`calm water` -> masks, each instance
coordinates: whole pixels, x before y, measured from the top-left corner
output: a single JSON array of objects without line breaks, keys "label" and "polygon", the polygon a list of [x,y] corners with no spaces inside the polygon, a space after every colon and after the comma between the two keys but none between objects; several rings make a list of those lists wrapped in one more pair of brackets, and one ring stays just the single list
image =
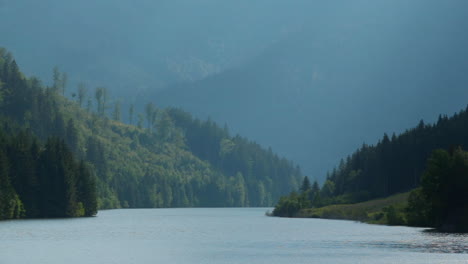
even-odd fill
[{"label": "calm water", "polygon": [[163,263],[246,263],[250,264],[265,263],[399,263],[468,263],[468,235],[450,235],[425,232],[421,229],[398,227],[375,226],[345,221],[273,218],[264,216],[266,209],[164,209],[100,211],[98,217],[85,219],[25,220],[0,222],[0,264],[22,264],[43,263],[52,264],[97,263],[101,264],[112,263],[132,264]]}]

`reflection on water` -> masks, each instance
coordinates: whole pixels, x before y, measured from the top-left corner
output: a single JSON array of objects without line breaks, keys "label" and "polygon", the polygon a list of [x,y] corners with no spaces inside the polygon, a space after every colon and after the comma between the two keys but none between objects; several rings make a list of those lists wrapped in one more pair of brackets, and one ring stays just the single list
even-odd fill
[{"label": "reflection on water", "polygon": [[459,234],[422,231],[408,240],[392,241],[381,241],[363,242],[361,246],[372,246],[382,248],[388,248],[406,251],[416,252],[435,253],[465,254],[468,254],[468,234]]},{"label": "reflection on water", "polygon": [[[422,263],[468,263],[468,235],[427,232],[420,228],[377,226],[345,221],[310,219],[292,219],[268,217],[264,216],[265,208],[248,209],[165,209],[100,211],[98,217],[79,219],[36,220],[0,221],[0,264],[14,264],[45,263],[49,264],[76,263],[99,264],[136,263],[140,264],[167,263],[185,264],[192,263],[214,264],[235,263],[263,264],[288,263],[333,263],[340,264],[361,263],[365,264],[386,263]],[[28,254],[24,254],[26,248]]]}]

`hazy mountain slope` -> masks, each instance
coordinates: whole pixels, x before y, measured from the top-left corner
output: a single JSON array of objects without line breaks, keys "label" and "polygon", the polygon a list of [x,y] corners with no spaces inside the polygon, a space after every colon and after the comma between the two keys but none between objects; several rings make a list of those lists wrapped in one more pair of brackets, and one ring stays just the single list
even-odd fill
[{"label": "hazy mountain slope", "polygon": [[[143,128],[143,120],[139,121],[137,126],[120,123],[120,112],[116,106],[112,120],[107,115],[108,101],[96,95],[97,113],[93,107],[81,108],[77,101],[64,98],[61,94],[63,83],[61,77],[57,77],[53,86],[43,86],[38,78],[27,78],[20,71],[12,55],[4,49],[0,47],[0,126],[13,135],[22,129],[45,142],[48,138],[57,137],[65,142],[78,158],[88,162],[96,179],[99,208],[140,207],[182,207],[271,206],[280,196],[297,187],[297,181],[301,176],[300,170],[291,162],[274,154],[271,149],[266,149],[253,142],[238,136],[230,136],[228,130],[220,127],[211,121],[202,121],[195,119],[188,113],[175,109],[159,109],[147,106],[148,128]],[[7,157],[13,162],[36,163],[34,151],[29,160],[20,156]],[[10,189],[7,181],[0,178],[0,189]],[[29,179],[27,170],[23,169],[17,176]],[[21,150],[28,154],[32,144],[26,144]],[[59,166],[61,161],[52,159],[51,166]],[[9,195],[8,200],[15,195]]]},{"label": "hazy mountain slope", "polygon": [[210,116],[220,122],[227,122],[239,132],[248,135],[264,145],[269,145],[298,162],[311,177],[322,177],[337,161],[365,142],[374,142],[384,133],[398,132],[417,123],[422,118],[431,121],[441,113],[452,113],[466,105],[468,101],[468,52],[465,48],[468,44],[468,24],[464,18],[468,3],[461,1],[353,1],[352,5],[343,4],[343,9],[337,8],[326,17],[321,17],[298,32],[277,43],[247,64],[218,74],[200,81],[176,86],[154,95],[154,99],[158,104],[179,106],[200,116]]},{"label": "hazy mountain slope", "polygon": [[293,16],[300,8],[300,4],[292,4],[279,0],[233,1],[203,0],[192,1],[186,0],[141,0],[137,1],[115,0],[85,1],[33,0],[2,0],[0,4],[0,31],[2,35],[0,46],[8,47],[17,57],[18,63],[24,65],[26,74],[38,76],[45,80],[50,78],[52,66],[58,65],[63,71],[69,72],[70,82],[85,81],[91,86],[106,85],[116,94],[123,96],[137,96],[140,91],[147,89],[157,89],[171,83],[199,79],[237,64],[253,56],[300,25],[305,16]]}]

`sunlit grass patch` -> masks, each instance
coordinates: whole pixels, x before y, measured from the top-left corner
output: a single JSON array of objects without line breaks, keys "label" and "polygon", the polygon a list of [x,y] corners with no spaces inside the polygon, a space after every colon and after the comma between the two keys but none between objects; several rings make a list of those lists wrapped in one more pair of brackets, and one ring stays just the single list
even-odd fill
[{"label": "sunlit grass patch", "polygon": [[403,211],[407,204],[407,200],[410,192],[398,194],[386,198],[373,200],[354,204],[347,204],[331,205],[319,208],[310,208],[301,210],[298,216],[301,217],[335,219],[352,220],[378,224],[383,224],[398,225],[405,224],[405,220]]}]

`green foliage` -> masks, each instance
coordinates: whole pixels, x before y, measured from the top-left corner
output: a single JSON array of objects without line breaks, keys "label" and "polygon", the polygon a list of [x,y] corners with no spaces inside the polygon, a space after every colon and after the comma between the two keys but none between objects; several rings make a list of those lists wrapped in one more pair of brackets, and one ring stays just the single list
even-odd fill
[{"label": "green foliage", "polygon": [[[468,191],[468,152],[464,152],[461,148],[453,148],[450,152],[443,150],[435,150],[429,159],[427,168],[423,175],[420,187],[406,194],[394,196],[384,199],[352,204],[339,204],[338,197],[331,198],[327,203],[335,204],[320,208],[300,209],[295,215],[303,217],[313,217],[355,220],[392,225],[405,225],[427,227],[433,227],[443,231],[454,232],[468,232],[468,199],[466,195]],[[353,198],[346,198],[341,201],[351,200]],[[316,201],[311,204],[317,206]],[[401,197],[406,197],[402,202]],[[295,198],[291,195],[290,199]],[[286,203],[281,201],[283,205]]]},{"label": "green foliage", "polygon": [[434,227],[442,230],[449,231],[468,232],[468,199],[466,195],[468,192],[468,152],[464,152],[461,148],[455,148],[449,152],[442,150],[438,150],[434,151],[428,162],[428,167],[424,174],[422,179],[421,188],[413,192],[409,200],[409,204],[407,210],[411,224],[413,225]]},{"label": "green foliage", "polygon": [[[243,206],[266,206],[270,205],[282,195],[288,192],[292,189],[296,189],[298,185],[298,181],[302,176],[299,168],[294,166],[290,161],[279,157],[270,150],[266,150],[256,143],[248,140],[237,135],[232,137],[226,127],[222,128],[210,120],[202,121],[193,118],[187,113],[180,110],[171,108],[166,110],[175,127],[180,128],[181,134],[185,135],[185,143],[189,151],[198,157],[209,162],[213,168],[230,178],[234,177],[238,178],[239,173],[243,176],[246,194],[245,203]],[[228,191],[228,196],[231,194],[239,192]],[[229,185],[221,189],[230,189]],[[226,184],[224,180],[221,184]],[[161,113],[160,117],[165,116]]]},{"label": "green foliage", "polygon": [[3,88],[3,83],[0,78],[0,106],[2,105],[4,97],[4,92],[2,88]]},{"label": "green foliage", "polygon": [[134,112],[135,112],[134,104],[132,103],[129,108],[129,121],[130,125],[133,125]]},{"label": "green foliage", "polygon": [[[21,132],[15,136],[0,134],[0,149],[0,219],[10,219],[22,217],[36,218],[41,217],[92,216],[98,212],[87,202],[91,200],[96,201],[96,188],[92,185],[82,185],[78,183],[84,180],[91,181],[85,177],[90,174],[88,169],[78,170],[78,164],[72,154],[63,141],[56,139],[50,139],[42,148],[33,136],[25,132]],[[7,133],[12,134],[12,130]],[[3,123],[4,126],[9,123]]]},{"label": "green foliage", "polygon": [[61,74],[58,67],[56,65],[53,69],[53,84],[52,88],[55,93],[58,93],[61,87]]},{"label": "green foliage", "polygon": [[121,120],[121,104],[119,100],[118,102],[116,102],[114,106],[114,110],[112,114],[112,117],[114,121],[120,122]]},{"label": "green foliage", "polygon": [[423,173],[426,167],[426,162],[434,149],[449,149],[452,145],[468,146],[468,112],[464,110],[451,117],[441,116],[435,124],[426,124],[422,121],[414,128],[399,135],[385,136],[374,146],[364,145],[340,164],[326,179],[335,184],[332,196],[336,197],[348,194],[367,192],[358,200],[347,202],[357,202],[380,197],[385,197],[396,193],[405,192],[419,187]]},{"label": "green foliage", "polygon": [[82,106],[87,95],[87,90],[86,85],[82,82],[81,81],[78,85],[78,89],[77,93],[78,95],[78,99],[77,97],[79,107],[83,107]]},{"label": "green foliage", "polygon": [[[413,226],[433,227],[445,231],[468,232],[468,171],[468,153],[459,148],[451,147],[451,151],[439,150],[431,151],[441,147],[447,148],[454,145],[468,145],[468,109],[450,117],[440,117],[437,123],[433,125],[426,125],[422,120],[417,127],[398,136],[394,135],[390,138],[385,134],[382,140],[375,146],[369,146],[365,145],[351,156],[344,160],[340,164],[328,177],[320,192],[320,199],[309,197],[311,204],[311,209],[300,209],[298,216],[326,217],[370,221],[392,225],[400,225],[405,224]],[[409,190],[414,189],[409,196],[407,204],[403,207],[391,204],[376,211],[372,212],[355,209],[360,207],[358,202]],[[356,205],[339,205],[356,203]],[[288,199],[284,198],[282,205]],[[319,208],[325,205],[332,205]]]},{"label": "green foliage", "polygon": [[386,223],[389,225],[405,225],[406,223],[403,213],[399,211],[392,205],[385,207],[382,210],[384,214],[386,219]]},{"label": "green foliage", "polygon": [[297,194],[296,192],[292,192],[289,196],[285,196],[281,197],[278,203],[275,207],[272,213],[275,216],[289,217],[293,217],[297,216],[300,211],[305,208],[307,208],[311,205],[306,196],[307,195],[301,194]]},{"label": "green foliage", "polygon": [[[86,181],[89,174],[89,170],[79,168],[78,162],[74,159],[73,155],[63,141],[56,139],[49,139],[45,145],[43,150],[39,155],[37,164],[38,168],[37,178],[38,184],[35,189],[39,193],[37,198],[38,200],[39,213],[33,217],[72,217],[83,216],[85,211],[90,211],[94,210],[94,214],[89,214],[86,216],[91,216],[96,213],[95,209],[87,207],[89,204],[83,202],[90,199],[95,199],[95,186],[80,184],[81,181]],[[26,205],[26,213],[29,209]]]},{"label": "green foliage", "polygon": [[382,199],[373,200],[360,203],[348,204],[335,204],[317,208],[308,208],[301,210],[298,216],[303,217],[321,218],[330,219],[342,219],[360,221],[371,223],[385,224],[390,225],[402,225],[406,224],[405,215],[405,210],[409,193],[404,193],[395,195]]},{"label": "green foliage", "polygon": [[405,213],[408,225],[413,226],[431,226],[429,214],[430,210],[430,206],[427,202],[422,191],[422,187],[416,189],[411,192],[408,198],[408,204],[405,209]]},{"label": "green foliage", "polygon": [[318,206],[322,204],[319,187],[317,182],[315,181],[311,187],[309,179],[305,176],[302,184],[300,189],[300,193],[292,192],[287,196],[281,197],[279,201],[276,205],[271,215],[285,217],[292,217],[300,215],[301,210],[308,208],[312,206]]},{"label": "green foliage", "polygon": [[95,177],[87,164],[83,161],[81,161],[78,167],[78,172],[80,176],[77,181],[77,187],[78,191],[77,196],[79,201],[79,209],[80,215],[87,216],[92,216],[97,214],[98,205],[97,202],[96,184]]},{"label": "green foliage", "polygon": [[332,197],[335,191],[336,187],[334,182],[329,180],[326,180],[322,187],[321,192],[322,197],[326,198],[328,197]]},{"label": "green foliage", "polygon": [[147,105],[146,103],[145,110],[146,118],[148,126],[148,131],[151,133],[154,123],[154,122],[156,118],[157,112],[153,103],[148,103]]},{"label": "green foliage", "polygon": [[[23,216],[24,212],[24,207],[22,203],[12,185],[9,173],[9,161],[5,153],[3,147],[0,151],[0,219],[14,219]],[[2,146],[4,142],[2,139]]]},{"label": "green foliage", "polygon": [[106,109],[107,109],[107,99],[108,95],[107,90],[105,87],[97,87],[95,91],[95,97],[97,104],[97,112],[99,116],[104,117]]},{"label": "green foliage", "polygon": [[[454,145],[468,146],[468,108],[450,117],[440,116],[438,122],[432,125],[427,125],[422,121],[414,128],[398,136],[394,134],[390,138],[386,133],[376,146],[364,145],[345,160],[342,160],[337,168],[327,175],[327,179],[320,191],[320,199],[309,198],[312,208],[334,204],[351,204],[408,191],[419,187],[426,163],[431,154],[432,150],[443,148],[447,149]],[[464,217],[466,213],[461,208],[466,205],[465,198],[461,194],[468,184],[464,175],[465,171],[463,154],[454,150],[456,160],[445,151],[436,151],[431,158],[430,171],[425,173],[422,182],[423,189],[414,191],[409,198],[411,203],[404,214],[409,225],[426,226],[439,226],[446,221],[435,216],[444,215],[449,218]],[[446,213],[447,204],[452,204],[460,209],[454,209],[457,213]],[[389,214],[391,219],[392,209],[386,213],[382,213],[382,217]],[[448,196],[434,195],[436,193],[443,193]],[[451,193],[447,190],[457,190]],[[456,198],[451,198],[456,194]]]},{"label": "green foliage", "polygon": [[304,177],[301,187],[300,188],[301,193],[302,192],[306,192],[310,190],[311,189],[311,185],[309,180],[307,176]]},{"label": "green foliage", "polygon": [[[63,198],[61,202],[47,207],[52,208],[48,215],[59,215],[64,210],[70,216],[95,215],[97,208],[144,207],[223,206],[270,206],[282,195],[297,187],[297,182],[302,176],[299,168],[286,159],[278,157],[270,150],[266,150],[257,144],[239,136],[230,136],[228,131],[209,120],[201,121],[178,109],[157,109],[151,102],[145,109],[149,129],[143,129],[144,114],[138,113],[138,127],[119,122],[120,106],[115,109],[113,121],[106,116],[109,95],[104,87],[96,88],[94,95],[96,105],[94,110],[90,97],[85,111],[80,107],[87,93],[83,84],[78,89],[78,102],[68,100],[61,96],[64,75],[55,69],[54,87],[43,87],[37,79],[27,79],[22,75],[11,57],[3,55],[0,65],[0,78],[4,84],[5,100],[0,107],[4,116],[10,119],[5,126],[27,127],[30,133],[37,136],[39,149],[52,136],[63,139],[74,156],[84,160],[84,164],[72,162],[68,154],[62,158],[49,154],[61,166],[56,168],[46,166],[42,168],[58,181],[60,175],[66,175],[60,187],[47,186],[55,196]],[[42,209],[38,206],[29,207],[30,202],[23,199],[18,187],[17,192],[25,206],[27,214],[36,214]],[[40,180],[31,179],[31,185],[35,193],[43,188],[32,183]],[[35,162],[44,157],[41,150],[37,150]],[[14,175],[33,175],[26,171],[20,170]],[[16,162],[22,162],[19,156],[11,159]],[[94,187],[98,192],[88,192]],[[77,178],[76,173],[82,175]]]},{"label": "green foliage", "polygon": [[143,128],[143,122],[144,118],[142,114],[138,114],[137,119],[138,117],[137,126],[140,130],[141,129]]}]

